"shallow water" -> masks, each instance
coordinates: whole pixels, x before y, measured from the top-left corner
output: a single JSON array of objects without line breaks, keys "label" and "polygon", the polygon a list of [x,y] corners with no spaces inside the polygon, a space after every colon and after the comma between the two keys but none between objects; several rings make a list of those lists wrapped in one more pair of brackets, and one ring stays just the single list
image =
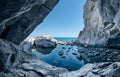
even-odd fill
[{"label": "shallow water", "polygon": [[82,67],[84,64],[83,60],[80,61],[77,57],[78,55],[79,57],[78,51],[78,47],[77,46],[65,45],[58,45],[55,49],[51,50],[52,49],[46,49],[48,50],[44,49],[39,48],[31,50],[33,51],[33,55],[34,54],[38,57],[43,61],[47,63],[55,66],[60,67],[66,68],[70,71],[76,70]]}]

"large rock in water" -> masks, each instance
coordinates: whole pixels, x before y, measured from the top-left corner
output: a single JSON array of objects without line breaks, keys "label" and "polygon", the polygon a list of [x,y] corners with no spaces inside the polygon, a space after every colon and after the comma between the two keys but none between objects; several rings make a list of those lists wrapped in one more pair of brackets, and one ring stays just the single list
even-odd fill
[{"label": "large rock in water", "polygon": [[34,37],[30,37],[26,38],[23,42],[20,43],[19,48],[19,49],[24,51],[27,52],[31,52],[31,51],[33,47],[37,48],[35,47],[42,48],[40,47],[45,48],[55,48],[57,44],[57,40],[50,36],[46,35],[40,35],[42,36]]},{"label": "large rock in water", "polygon": [[84,22],[85,26],[83,30],[84,31],[81,31],[76,42],[83,43],[81,44],[97,45],[106,45],[111,47],[115,47],[120,46],[120,0],[87,0],[87,1],[84,7]]},{"label": "large rock in water", "polygon": [[53,66],[50,65],[44,62],[43,62],[35,56],[33,54],[24,52],[25,51],[20,51],[18,47],[19,46],[17,46],[14,44],[5,40],[0,39],[0,77],[44,77],[48,76],[55,77],[59,75],[60,73],[69,72],[66,69],[60,68]]},{"label": "large rock in water", "polygon": [[50,36],[46,35],[41,35],[43,36],[39,36],[35,38],[35,45],[38,47],[53,48],[55,48],[57,44],[57,40]]},{"label": "large rock in water", "polygon": [[16,44],[20,44],[34,29],[37,25],[41,23],[43,20],[53,8],[58,2],[60,0],[0,0],[0,38],[7,39],[7,40],[12,42]]}]

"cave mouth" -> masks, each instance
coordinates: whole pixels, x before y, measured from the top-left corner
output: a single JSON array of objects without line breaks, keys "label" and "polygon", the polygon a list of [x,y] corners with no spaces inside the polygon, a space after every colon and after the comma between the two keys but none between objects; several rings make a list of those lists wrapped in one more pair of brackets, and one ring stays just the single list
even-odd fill
[{"label": "cave mouth", "polygon": [[[60,1],[53,10],[46,18],[42,24],[38,25],[38,27],[27,37],[39,37],[41,35],[48,35],[52,36],[57,40],[61,41],[65,41],[69,42],[74,41],[76,40],[78,35],[80,31],[83,27],[83,9],[79,9],[82,8],[83,8],[84,4],[85,4],[86,0],[80,1],[75,2],[74,0],[68,1],[70,0],[66,0],[64,1],[60,0]],[[79,53],[77,49],[76,50],[77,46],[63,45],[56,45],[58,46],[52,49],[50,48],[45,49],[43,48],[32,49],[32,53],[42,60],[43,61],[54,66],[65,68],[69,70],[70,71],[78,70],[80,68],[84,65],[84,61],[80,59]],[[76,6],[79,5],[81,6]],[[67,9],[69,10],[64,10]],[[51,58],[54,57],[56,58]],[[74,6],[71,6],[72,5]]]},{"label": "cave mouth", "polygon": [[79,1],[74,2],[76,1],[73,0],[69,1],[70,0],[66,0],[64,1],[60,0],[59,2],[51,12],[44,20],[41,24],[38,25],[35,29],[29,36],[34,37],[42,35],[49,35],[53,37],[75,37],[77,38],[79,34],[79,32],[83,29],[84,25],[83,20],[83,8],[85,4],[86,0],[81,1],[83,2]]}]

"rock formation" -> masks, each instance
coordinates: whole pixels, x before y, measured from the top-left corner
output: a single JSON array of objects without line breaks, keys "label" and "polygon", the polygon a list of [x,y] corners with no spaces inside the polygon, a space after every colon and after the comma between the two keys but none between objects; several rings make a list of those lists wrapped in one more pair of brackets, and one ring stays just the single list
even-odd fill
[{"label": "rock formation", "polygon": [[119,77],[120,75],[120,70],[119,72],[120,68],[120,63],[117,62],[113,63],[108,62],[104,63],[101,63],[87,64],[80,69],[76,71],[65,73],[58,75],[61,77]]},{"label": "rock formation", "polygon": [[78,37],[77,42],[82,43],[80,44],[96,45],[105,45],[103,46],[107,45],[109,47],[115,47],[120,46],[120,39],[119,41],[120,35],[120,0],[87,0],[87,1],[84,7],[84,23],[85,27],[84,28],[80,33]]},{"label": "rock formation", "polygon": [[39,77],[56,76],[60,73],[67,72],[67,71],[68,70],[56,67],[55,67],[43,62],[31,53],[29,53],[22,49],[20,51],[19,48],[17,45],[21,43],[33,30],[36,26],[42,22],[43,20],[54,7],[58,2],[58,0],[1,0],[0,3],[0,77]]},{"label": "rock formation", "polygon": [[[41,23],[43,20],[54,7],[58,2],[58,0],[8,0],[0,0],[0,77],[60,77],[58,76],[67,77],[115,77],[119,77],[120,75],[120,62],[116,62],[110,63],[112,62],[97,63],[87,64],[79,70],[71,72],[68,72],[66,69],[55,67],[43,62],[35,56],[32,54],[25,51],[23,46],[23,49],[19,50],[18,46],[17,45],[21,43],[34,29],[37,25]],[[84,8],[84,22],[85,26],[84,30],[80,32],[79,36],[76,42],[87,45],[101,45],[105,46],[106,45],[109,47],[115,47],[119,48],[120,46],[120,39],[119,41],[120,36],[119,32],[120,26],[120,0],[87,0],[86,4]],[[117,59],[119,58],[119,53],[114,52],[115,56],[114,54],[112,57],[113,52],[105,52],[105,56],[108,55],[107,58],[114,57]],[[91,59],[91,62],[93,60],[90,55],[86,56]],[[25,46],[25,48],[29,49],[29,47]],[[83,53],[82,55],[88,55]],[[96,54],[99,55],[100,53]],[[30,45],[32,44],[31,42]],[[113,60],[115,59],[110,59]],[[89,59],[88,62],[90,61]]]},{"label": "rock formation", "polygon": [[19,46],[17,46],[14,44],[5,40],[0,39],[0,77],[39,77],[52,76],[56,76],[61,73],[66,72],[68,71],[65,69],[60,68],[53,66],[52,66],[48,64],[43,62],[31,53],[27,53],[23,51],[20,51],[18,47]]},{"label": "rock formation", "polygon": [[80,56],[78,56],[78,59],[83,59],[86,65],[86,63],[93,63],[106,62],[120,62],[120,50],[116,49],[104,48],[95,48],[87,47],[89,48],[79,47],[79,50],[78,48]]},{"label": "rock formation", "polygon": [[20,44],[34,29],[37,25],[41,23],[43,20],[53,8],[58,2],[58,0],[10,0],[12,1],[6,0],[1,0],[0,3],[0,38],[2,38],[12,42],[16,44]]},{"label": "rock formation", "polygon": [[57,44],[57,40],[52,37],[47,35],[42,35],[44,36],[39,36],[35,38],[35,45],[38,47],[53,48],[55,48]]},{"label": "rock formation", "polygon": [[25,40],[20,43],[19,48],[19,49],[24,51],[27,52],[31,52],[32,48],[34,44],[35,38],[31,37],[27,37]]},{"label": "rock formation", "polygon": [[35,47],[36,48],[54,48],[58,45],[57,44],[72,45],[74,43],[72,42],[68,42],[56,40],[56,39],[48,35],[40,35],[42,36],[32,37],[28,37],[23,41],[21,42],[19,46],[20,50],[25,50],[23,51],[30,52],[31,50],[31,49]]}]

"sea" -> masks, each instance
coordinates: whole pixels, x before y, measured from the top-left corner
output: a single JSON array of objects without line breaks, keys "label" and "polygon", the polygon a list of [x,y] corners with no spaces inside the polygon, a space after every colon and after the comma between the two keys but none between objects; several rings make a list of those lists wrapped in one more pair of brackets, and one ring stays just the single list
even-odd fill
[{"label": "sea", "polygon": [[[44,48],[40,48],[32,49],[32,53],[42,60],[43,61],[54,66],[59,67],[65,68],[69,70],[70,71],[78,70],[79,69],[84,65],[84,61],[77,58],[80,56],[79,53],[78,48],[77,46],[67,45],[57,45],[56,48],[46,48],[48,49]],[[55,39],[62,41],[73,41],[77,38],[73,37],[55,37]]]},{"label": "sea", "polygon": [[74,41],[78,38],[76,37],[53,37],[57,40],[62,41],[68,41],[66,42]]}]

